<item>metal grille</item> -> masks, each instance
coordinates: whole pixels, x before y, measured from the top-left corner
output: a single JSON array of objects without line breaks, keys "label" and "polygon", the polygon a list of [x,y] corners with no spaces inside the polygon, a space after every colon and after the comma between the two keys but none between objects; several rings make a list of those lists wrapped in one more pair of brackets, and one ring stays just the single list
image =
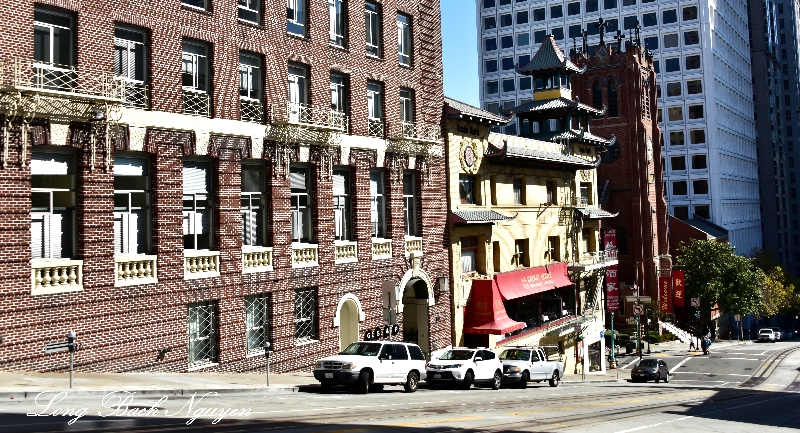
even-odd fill
[{"label": "metal grille", "polygon": [[301,343],[316,340],[318,339],[316,321],[316,314],[317,302],[315,289],[297,289],[295,292],[295,311],[296,339],[297,343]]},{"label": "metal grille", "polygon": [[216,302],[202,302],[188,305],[188,358],[189,366],[193,367],[208,363],[216,362],[217,352]]},{"label": "metal grille", "polygon": [[263,350],[265,343],[269,342],[270,328],[269,330],[270,304],[270,294],[259,294],[246,297],[246,327],[247,351],[254,351]]},{"label": "metal grille", "polygon": [[148,86],[142,82],[135,81],[118,78],[118,79],[123,85],[124,105],[128,107],[139,108],[145,109],[149,108]]},{"label": "metal grille", "polygon": [[240,98],[240,116],[242,121],[257,123],[262,123],[264,118],[264,111],[263,104],[259,101],[247,98]]},{"label": "metal grille", "polygon": [[382,119],[368,119],[368,128],[369,136],[380,137],[384,137],[384,124]]},{"label": "metal grille", "polygon": [[184,113],[186,114],[210,117],[210,94],[200,91],[194,91],[184,88],[183,93],[183,97]]},{"label": "metal grille", "polygon": [[20,58],[10,58],[0,62],[0,86],[5,87],[13,87],[40,90],[48,90],[65,92],[77,95],[88,95],[98,97],[116,99],[123,99],[122,88],[111,72],[75,66],[71,66]]}]

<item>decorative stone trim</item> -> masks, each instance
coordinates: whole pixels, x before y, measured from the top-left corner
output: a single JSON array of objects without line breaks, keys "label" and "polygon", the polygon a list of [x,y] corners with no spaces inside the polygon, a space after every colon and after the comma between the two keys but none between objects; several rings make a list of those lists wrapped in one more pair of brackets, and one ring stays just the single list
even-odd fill
[{"label": "decorative stone trim", "polygon": [[415,237],[405,236],[405,256],[408,257],[412,251],[419,254],[417,255],[423,255],[423,243],[421,237]]},{"label": "decorative stone trim", "polygon": [[265,272],[273,270],[273,247],[249,246],[242,246],[243,273]]},{"label": "decorative stone trim", "polygon": [[353,241],[335,241],[335,264],[358,262],[358,247],[357,242]]},{"label": "decorative stone trim", "polygon": [[387,259],[391,258],[392,254],[392,243],[391,239],[372,238],[372,259],[375,260]]},{"label": "decorative stone trim", "polygon": [[216,277],[220,276],[220,266],[219,261],[220,255],[220,251],[200,250],[184,250],[184,279],[194,279]]},{"label": "decorative stone trim", "polygon": [[157,255],[122,255],[120,256],[115,256],[115,286],[120,287],[143,284],[157,283]]},{"label": "decorative stone trim", "polygon": [[56,259],[31,259],[31,270],[32,295],[39,295],[78,291],[83,290],[83,282],[82,278],[83,268],[83,260]]},{"label": "decorative stone trim", "polygon": [[292,267],[295,268],[314,267],[319,265],[318,260],[318,245],[314,244],[292,243]]}]

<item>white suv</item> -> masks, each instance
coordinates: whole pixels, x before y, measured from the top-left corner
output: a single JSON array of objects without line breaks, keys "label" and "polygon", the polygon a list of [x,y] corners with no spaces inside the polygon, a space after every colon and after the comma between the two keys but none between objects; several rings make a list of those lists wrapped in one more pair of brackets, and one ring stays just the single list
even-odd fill
[{"label": "white suv", "polygon": [[499,389],[501,384],[503,366],[501,362],[493,351],[486,349],[460,348],[453,348],[443,353],[438,359],[432,360],[427,364],[426,382],[430,389],[444,383],[458,383],[465,389],[469,389],[475,383],[490,384],[493,389]]},{"label": "white suv", "polygon": [[319,381],[324,392],[329,390],[332,385],[353,385],[358,392],[366,394],[372,384],[404,385],[406,392],[413,392],[417,390],[420,379],[425,379],[425,358],[423,353],[417,345],[408,343],[371,341],[352,343],[338,355],[324,358],[317,361],[314,368],[314,377]]}]

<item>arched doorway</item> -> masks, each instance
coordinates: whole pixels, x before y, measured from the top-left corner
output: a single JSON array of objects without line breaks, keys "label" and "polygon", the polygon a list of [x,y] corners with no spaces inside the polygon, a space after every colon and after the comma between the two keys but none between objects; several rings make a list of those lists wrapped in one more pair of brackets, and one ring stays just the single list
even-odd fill
[{"label": "arched doorway", "polygon": [[411,342],[418,344],[424,353],[430,353],[429,340],[429,318],[428,314],[429,298],[429,289],[427,284],[424,280],[417,278],[411,278],[404,287],[402,300],[403,308],[403,337],[404,341]]},{"label": "arched doorway", "polygon": [[358,327],[359,315],[357,306],[353,300],[348,299],[340,306],[339,316],[340,324],[339,328],[340,350],[342,350],[352,343],[358,340]]}]

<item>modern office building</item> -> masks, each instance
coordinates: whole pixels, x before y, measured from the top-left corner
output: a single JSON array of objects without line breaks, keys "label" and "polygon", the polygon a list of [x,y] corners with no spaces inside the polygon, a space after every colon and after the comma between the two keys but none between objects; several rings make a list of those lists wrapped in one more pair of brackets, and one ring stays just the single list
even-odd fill
[{"label": "modern office building", "polygon": [[[431,0],[394,1],[294,0],[287,2],[179,0],[157,4],[25,0],[0,4],[0,204],[0,262],[3,268],[0,296],[0,369],[58,371],[69,366],[67,353],[43,354],[44,343],[62,341],[71,329],[82,346],[75,358],[78,371],[264,371],[267,342],[273,371],[308,370],[319,357],[335,354],[352,341],[376,338],[415,341],[426,351],[450,344],[450,304],[447,287],[445,179],[440,124],[443,102],[439,1]],[[396,326],[386,326],[382,296],[395,289]]]},{"label": "modern office building", "polygon": [[[549,33],[565,51],[581,44],[585,29],[590,53],[599,43],[601,17],[605,42],[612,43],[619,38],[631,39],[638,27],[646,47],[653,52],[657,77],[660,126],[664,134],[665,182],[669,213],[681,219],[700,216],[729,229],[731,242],[743,255],[762,245],[760,220],[750,52],[745,1],[735,0],[718,2],[658,0],[608,0],[548,1],[476,0],[479,54],[480,98],[482,106],[490,111],[513,107],[532,99],[533,84],[529,78],[515,74],[514,65],[525,65]],[[669,161],[682,155],[687,166],[672,166]],[[518,125],[512,122],[504,132],[517,133]]]}]

